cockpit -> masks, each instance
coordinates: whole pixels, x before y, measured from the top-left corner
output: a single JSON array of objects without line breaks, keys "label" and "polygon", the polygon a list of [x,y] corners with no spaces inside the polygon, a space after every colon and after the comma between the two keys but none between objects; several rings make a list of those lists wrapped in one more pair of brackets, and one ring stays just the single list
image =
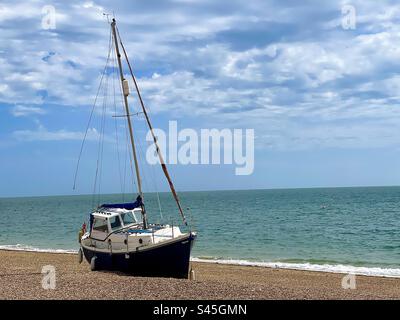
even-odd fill
[{"label": "cockpit", "polygon": [[142,218],[142,212],[140,208],[136,208],[132,210],[121,209],[117,209],[95,212],[91,214],[91,229],[90,236],[95,239],[103,240],[111,233],[121,230],[130,228],[141,227],[143,223]]}]

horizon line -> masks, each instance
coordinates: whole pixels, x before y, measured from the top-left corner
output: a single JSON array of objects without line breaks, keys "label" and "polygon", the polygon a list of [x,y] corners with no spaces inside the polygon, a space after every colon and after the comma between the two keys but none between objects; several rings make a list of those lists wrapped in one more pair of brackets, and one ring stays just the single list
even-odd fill
[{"label": "horizon line", "polygon": [[[327,189],[350,188],[373,188],[396,187],[400,187],[400,185],[356,185],[352,186],[323,186],[301,187],[284,187],[262,188],[236,189],[212,189],[204,190],[181,190],[177,193],[202,192],[209,192],[216,191],[214,192],[235,191],[250,191],[273,190],[287,190],[310,189]],[[0,195],[0,199],[13,198],[29,198],[52,197],[62,197],[85,196],[93,196],[93,193],[83,193],[79,194],[70,194],[38,195],[24,195],[4,196]],[[168,190],[166,191],[145,191],[144,193],[168,193],[172,192]],[[111,193],[103,193],[99,195],[120,195],[123,193],[117,192],[113,192]],[[125,193],[125,195],[130,195],[128,194],[136,195],[136,193]]]}]

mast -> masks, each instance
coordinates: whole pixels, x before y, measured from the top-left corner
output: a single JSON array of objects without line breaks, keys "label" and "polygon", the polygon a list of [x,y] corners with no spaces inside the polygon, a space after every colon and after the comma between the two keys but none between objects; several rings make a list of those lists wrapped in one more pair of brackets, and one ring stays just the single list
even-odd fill
[{"label": "mast", "polygon": [[[113,17],[111,25],[117,58],[119,68],[121,84],[123,92],[126,115],[128,124],[130,139],[134,161],[138,188],[138,192],[141,199],[143,202],[143,196],[141,180],[138,161],[136,153],[135,145],[129,108],[128,101],[129,90],[127,86],[127,81],[124,77],[123,72],[121,60],[121,55],[119,50],[116,29],[116,22]],[[147,220],[145,208],[142,203],[143,227],[145,229],[147,229]]]},{"label": "mast", "polygon": [[144,115],[152,136],[160,162],[162,169],[167,180],[169,184],[169,186],[179,210],[181,216],[185,225],[188,225],[181,205],[179,199],[172,181],[168,171],[164,160],[158,145],[157,139],[155,135],[148,115],[143,101],[141,95],[139,88],[130,63],[124,46],[119,36],[121,46],[131,75],[134,83],[135,87]]}]

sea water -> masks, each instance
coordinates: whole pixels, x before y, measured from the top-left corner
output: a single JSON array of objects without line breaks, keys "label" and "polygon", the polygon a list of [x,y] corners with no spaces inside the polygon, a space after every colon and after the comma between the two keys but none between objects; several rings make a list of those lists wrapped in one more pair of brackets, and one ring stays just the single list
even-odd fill
[{"label": "sea water", "polygon": [[[327,188],[227,191],[181,192],[180,197],[192,229],[199,232],[192,253],[192,260],[273,267],[339,272],[400,277],[400,187],[362,187],[358,188]],[[134,200],[134,196],[122,195],[81,196],[68,196],[0,198],[0,248],[7,249],[66,252],[76,252],[79,247],[77,240],[80,227],[88,218],[90,211],[99,204]],[[144,196],[150,222],[160,222],[177,225],[182,223],[176,206],[170,193],[149,193]]]}]

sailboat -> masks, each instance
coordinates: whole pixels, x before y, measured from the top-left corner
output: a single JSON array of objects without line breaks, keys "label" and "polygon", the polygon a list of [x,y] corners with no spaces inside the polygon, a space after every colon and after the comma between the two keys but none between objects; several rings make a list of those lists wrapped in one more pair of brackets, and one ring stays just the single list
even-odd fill
[{"label": "sailboat", "polygon": [[116,20],[112,18],[111,27],[111,33],[118,64],[119,76],[123,93],[123,99],[129,132],[130,142],[135,168],[135,173],[138,192],[135,202],[104,204],[97,207],[90,215],[88,231],[83,230],[79,237],[80,246],[79,253],[79,261],[82,262],[83,256],[90,265],[92,270],[115,270],[125,272],[137,276],[149,276],[183,278],[187,278],[189,274],[190,260],[190,255],[192,247],[197,235],[195,231],[182,232],[179,226],[166,224],[153,224],[148,221],[142,187],[140,172],[136,152],[130,111],[128,103],[129,89],[129,82],[125,79],[122,64],[120,46],[130,73],[144,116],[152,136],[160,162],[162,170],[167,180],[172,194],[184,224],[188,226],[185,215],[165,163],[154,132],[127,55],[116,25]]}]

